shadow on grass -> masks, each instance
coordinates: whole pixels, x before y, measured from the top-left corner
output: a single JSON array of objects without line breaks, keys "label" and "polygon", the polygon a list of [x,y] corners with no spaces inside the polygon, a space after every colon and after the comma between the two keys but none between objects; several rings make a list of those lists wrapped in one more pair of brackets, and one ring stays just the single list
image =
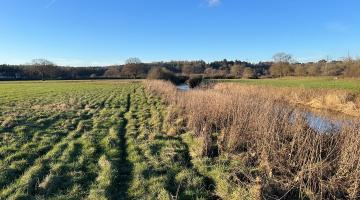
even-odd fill
[{"label": "shadow on grass", "polygon": [[117,169],[118,173],[114,181],[114,187],[112,188],[111,195],[111,199],[129,199],[128,190],[130,186],[130,183],[132,179],[132,173],[133,165],[128,159],[128,154],[127,149],[128,147],[125,135],[127,131],[126,128],[128,121],[125,116],[125,113],[129,112],[131,100],[130,94],[128,94],[127,100],[126,111],[123,116],[122,115],[124,121],[123,122],[120,127],[118,134],[119,134],[120,141],[120,145],[119,147],[121,151],[120,159],[118,163],[117,164]]}]

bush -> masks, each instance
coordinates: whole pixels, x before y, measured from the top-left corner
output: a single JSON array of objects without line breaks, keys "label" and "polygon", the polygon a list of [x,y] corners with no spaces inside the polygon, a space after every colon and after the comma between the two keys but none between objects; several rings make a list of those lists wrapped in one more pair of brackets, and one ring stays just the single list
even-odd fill
[{"label": "bush", "polygon": [[194,76],[190,76],[189,80],[187,81],[190,88],[194,88],[201,84],[202,80],[203,82],[203,77],[200,75],[196,75]]},{"label": "bush", "polygon": [[243,76],[241,77],[248,79],[256,78],[255,71],[251,68],[248,67],[244,69]]},{"label": "bush", "polygon": [[179,83],[183,82],[181,78],[177,77],[175,74],[168,70],[164,68],[157,67],[152,69],[151,69],[147,77],[148,79],[152,79],[163,80],[170,81],[175,84],[179,84]]}]

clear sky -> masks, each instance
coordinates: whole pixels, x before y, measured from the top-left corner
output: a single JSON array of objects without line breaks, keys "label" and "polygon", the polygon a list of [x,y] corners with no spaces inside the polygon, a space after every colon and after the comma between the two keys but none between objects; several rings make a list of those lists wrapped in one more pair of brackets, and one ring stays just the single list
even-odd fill
[{"label": "clear sky", "polygon": [[253,62],[270,60],[273,54],[279,52],[286,52],[291,54],[299,61],[308,61],[326,58],[337,59],[347,55],[349,51],[353,57],[360,56],[360,0],[355,0],[0,0],[0,63],[17,64],[29,62],[32,58],[45,58],[61,65],[97,65],[122,64],[127,57],[139,57],[143,62],[177,60],[201,60],[210,61],[224,59],[235,59]]}]

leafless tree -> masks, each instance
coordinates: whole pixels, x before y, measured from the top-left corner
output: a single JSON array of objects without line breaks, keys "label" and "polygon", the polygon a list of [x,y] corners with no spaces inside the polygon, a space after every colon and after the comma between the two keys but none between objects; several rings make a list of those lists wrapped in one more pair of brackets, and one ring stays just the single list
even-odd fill
[{"label": "leafless tree", "polygon": [[244,65],[234,64],[236,65],[231,66],[230,71],[231,75],[235,77],[236,78],[240,78],[244,72],[244,70],[246,66]]},{"label": "leafless tree", "polygon": [[289,54],[281,52],[282,53],[276,53],[273,57],[274,61],[277,63],[290,63],[294,61],[292,56]]},{"label": "leafless tree", "polygon": [[106,70],[103,76],[107,78],[119,78],[121,75],[120,70],[115,67],[110,67],[110,68]]},{"label": "leafless tree", "polygon": [[34,72],[39,74],[42,80],[46,80],[44,79],[49,78],[56,76],[57,67],[56,67],[54,63],[45,59],[33,59],[31,63]]},{"label": "leafless tree", "polygon": [[140,59],[136,57],[130,57],[132,58],[128,58],[125,62],[125,64],[138,64],[142,63]]},{"label": "leafless tree", "polygon": [[250,79],[250,78],[254,78],[255,76],[255,72],[252,68],[246,67],[244,70],[243,74],[243,78]]},{"label": "leafless tree", "polygon": [[270,71],[271,75],[275,76],[276,77],[283,76],[287,76],[291,74],[292,73],[292,69],[290,63],[294,62],[294,61],[293,57],[289,54],[283,53],[278,53],[273,56],[274,62],[275,63],[271,66]]}]

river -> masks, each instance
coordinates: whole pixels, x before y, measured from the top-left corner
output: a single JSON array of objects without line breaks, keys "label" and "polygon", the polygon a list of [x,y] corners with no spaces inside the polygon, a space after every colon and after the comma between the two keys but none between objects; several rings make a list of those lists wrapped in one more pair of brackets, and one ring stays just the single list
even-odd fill
[{"label": "river", "polygon": [[181,84],[176,86],[178,90],[183,91],[189,91],[190,89],[189,85],[185,84]]},{"label": "river", "polygon": [[[310,127],[320,133],[324,133],[329,132],[336,130],[341,130],[341,129],[346,123],[350,123],[352,121],[353,117],[345,115],[339,113],[331,112],[324,110],[315,110],[307,108],[301,107],[299,107],[299,108],[295,110],[295,114],[300,114],[305,117],[306,120],[309,126]],[[190,90],[190,87],[186,84],[181,84],[176,86],[178,90],[185,92]]]},{"label": "river", "polygon": [[326,110],[322,110],[305,108],[302,107],[295,110],[295,113],[304,116],[309,127],[315,130],[320,133],[326,133],[341,130],[343,126],[347,123],[351,123],[353,117],[338,113],[332,112]]}]

